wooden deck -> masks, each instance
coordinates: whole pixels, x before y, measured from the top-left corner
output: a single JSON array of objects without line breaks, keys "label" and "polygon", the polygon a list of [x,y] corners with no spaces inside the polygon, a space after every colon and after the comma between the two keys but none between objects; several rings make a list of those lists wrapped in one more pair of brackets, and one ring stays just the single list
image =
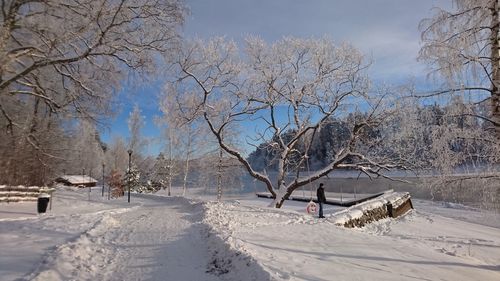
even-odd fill
[{"label": "wooden deck", "polygon": [[[345,199],[341,200],[335,199],[327,199],[325,204],[345,207],[349,207],[357,204],[377,197],[380,196],[385,193],[393,190],[390,190],[386,191],[374,194],[365,195],[358,198],[352,199]],[[310,202],[311,198],[306,196],[306,197],[298,195],[293,195],[288,198],[285,200],[289,200],[305,202]],[[270,193],[264,192],[259,192],[261,193],[256,193],[257,197],[262,198],[267,198],[272,199],[272,197]],[[316,203],[318,203],[317,199],[313,198],[312,200]]]}]

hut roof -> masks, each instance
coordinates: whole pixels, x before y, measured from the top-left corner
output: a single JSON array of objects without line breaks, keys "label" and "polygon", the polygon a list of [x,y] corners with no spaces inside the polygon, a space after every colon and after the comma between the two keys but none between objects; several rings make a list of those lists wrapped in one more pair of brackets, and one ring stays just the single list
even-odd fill
[{"label": "hut roof", "polygon": [[89,176],[85,175],[63,175],[56,179],[56,181],[64,181],[69,183],[73,185],[87,184],[92,183],[97,183],[97,180]]}]

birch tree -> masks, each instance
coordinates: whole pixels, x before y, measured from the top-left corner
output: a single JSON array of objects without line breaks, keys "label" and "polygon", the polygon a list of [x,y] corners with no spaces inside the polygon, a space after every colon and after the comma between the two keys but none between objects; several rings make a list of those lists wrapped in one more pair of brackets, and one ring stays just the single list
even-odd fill
[{"label": "birch tree", "polygon": [[[498,164],[500,160],[500,81],[500,35],[499,0],[454,0],[452,10],[435,9],[434,17],[421,21],[421,26],[423,46],[420,52],[420,59],[428,63],[435,78],[444,78],[445,84],[439,89],[423,97],[450,96],[444,124],[433,131],[432,154],[439,156],[433,164],[441,174],[431,185],[442,190],[459,193],[455,190],[451,191],[449,187],[458,185],[462,188],[459,194],[470,194],[474,197],[478,194],[496,194],[482,198],[485,204],[494,200],[493,205],[498,206],[499,181]],[[463,174],[460,176],[453,175],[457,173]],[[460,146],[463,150],[455,150]]]},{"label": "birch tree", "polygon": [[111,170],[117,171],[122,173],[126,170],[128,166],[128,162],[127,145],[124,139],[118,136],[113,136],[112,140],[106,153],[106,166]]},{"label": "birch tree", "polygon": [[181,153],[177,148],[180,141],[179,134],[180,128],[185,124],[185,120],[181,120],[175,113],[173,109],[175,95],[171,95],[169,91],[164,91],[163,95],[160,98],[160,110],[163,115],[158,120],[159,126],[163,128],[162,137],[164,139],[165,149],[165,156],[164,158],[166,171],[165,171],[167,186],[167,192],[170,197],[171,194],[171,190],[174,179],[179,173],[179,168],[177,164]]},{"label": "birch tree", "polygon": [[[240,176],[239,171],[232,162],[233,158],[221,149],[202,119],[200,114],[192,111],[191,110],[199,106],[195,95],[178,92],[171,84],[167,84],[161,98],[161,108],[164,122],[175,128],[177,157],[185,163],[181,173],[183,176],[183,196],[186,193],[191,163],[192,158],[196,157],[201,162],[206,162],[206,165],[200,165],[204,168],[197,170],[198,176],[205,185],[209,185],[212,183],[211,179],[215,179],[217,188],[217,197],[219,201],[222,196],[223,182],[226,184],[233,184],[237,181],[233,179]],[[232,126],[223,137],[226,143],[235,144],[235,137],[239,132]]]},{"label": "birch tree", "polygon": [[142,114],[141,110],[137,104],[135,104],[132,111],[130,112],[129,117],[127,121],[130,135],[129,138],[128,148],[131,149],[136,156],[138,156],[142,154],[147,143],[146,139],[143,136],[141,132],[145,124],[145,118]]},{"label": "birch tree", "polygon": [[90,174],[98,170],[104,160],[104,154],[96,127],[95,125],[88,120],[82,119],[76,128],[76,132],[72,137],[72,141],[69,145],[74,149],[72,154],[72,161],[78,160],[73,164],[69,163],[73,170],[72,173],[79,174],[81,173],[83,168]]},{"label": "birch tree", "polygon": [[480,114],[477,107],[466,102],[460,97],[456,97],[447,105],[417,105],[415,100],[406,99],[394,121],[382,130],[395,136],[386,145],[388,149],[396,148],[412,162],[418,171],[428,175],[420,178],[421,188],[429,191],[432,199],[465,204],[488,209],[498,210],[500,206],[500,189],[498,173],[498,164],[500,160],[500,147],[493,141],[488,141],[484,126],[489,126],[480,122],[474,115]]},{"label": "birch tree", "polygon": [[478,104],[488,103],[490,110],[485,114],[474,115],[488,124],[488,130],[493,131],[500,140],[500,37],[499,5],[498,0],[453,0],[454,9],[449,11],[437,7],[433,17],[421,21],[420,26],[423,44],[419,58],[429,64],[432,73],[444,78],[447,83],[442,88],[424,96],[434,96],[446,94],[461,94],[466,93],[473,96],[473,101]]},{"label": "birch tree", "polygon": [[[329,39],[307,39],[285,38],[271,45],[258,38],[247,38],[244,56],[239,53],[236,44],[217,37],[207,42],[197,40],[186,44],[176,56],[171,57],[178,79],[170,85],[185,95],[194,95],[197,106],[187,106],[178,101],[180,110],[187,116],[201,116],[223,150],[240,162],[251,176],[264,183],[274,199],[272,205],[279,208],[287,197],[297,188],[319,179],[335,169],[343,168],[356,169],[371,176],[383,176],[383,172],[399,166],[398,161],[382,155],[374,155],[368,150],[360,150],[360,142],[370,142],[373,147],[384,140],[378,139],[371,140],[367,134],[369,128],[377,126],[393,112],[388,110],[389,97],[387,93],[377,94],[369,91],[369,81],[365,73],[368,64],[364,60],[363,55],[349,44],[336,45]],[[308,160],[308,150],[314,136],[330,117],[344,116],[350,112],[359,112],[349,125],[350,136],[325,167],[311,174],[304,174],[302,169],[296,168],[292,181],[285,181],[286,167],[292,160],[299,159],[294,167],[301,167]],[[246,129],[247,136],[240,140],[251,144],[267,143],[271,148],[279,151],[277,158],[278,176],[274,183],[265,173],[254,170],[246,158],[243,150],[226,141],[224,135],[229,133],[232,125],[246,123],[260,124]],[[304,152],[297,149],[299,143],[307,144]],[[291,135],[285,140],[282,133],[291,130]]]},{"label": "birch tree", "polygon": [[190,181],[189,177],[191,173],[192,167],[192,163],[193,158],[203,156],[206,152],[206,145],[210,142],[206,140],[207,133],[209,133],[205,128],[201,126],[199,120],[194,119],[182,125],[177,131],[180,137],[178,149],[180,150],[181,156],[183,162],[182,175],[182,183],[183,187],[182,195],[185,196],[186,194],[188,185]]}]

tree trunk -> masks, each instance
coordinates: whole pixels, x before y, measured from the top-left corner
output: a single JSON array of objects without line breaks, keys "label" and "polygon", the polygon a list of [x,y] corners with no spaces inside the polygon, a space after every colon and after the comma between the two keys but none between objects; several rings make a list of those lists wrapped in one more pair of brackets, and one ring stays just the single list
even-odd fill
[{"label": "tree trunk", "polygon": [[168,176],[168,181],[167,192],[168,196],[171,196],[171,189],[173,177],[173,162],[172,139],[172,131],[169,126],[168,130],[169,146],[169,157]]},{"label": "tree trunk", "polygon": [[293,192],[289,190],[291,189],[287,189],[284,196],[282,196],[282,198],[280,200],[276,202],[276,206],[274,207],[279,208],[281,208],[285,201],[285,200],[289,198],[289,197],[292,193]]},{"label": "tree trunk", "polygon": [[[5,166],[9,167],[10,165],[11,173],[6,173],[6,176],[7,175],[11,174],[10,179],[10,185],[14,185],[18,184],[19,179],[18,164],[19,164],[17,160],[18,159],[14,159],[15,155],[21,155],[17,153],[18,151],[18,143],[14,135],[11,136],[12,146],[12,151],[9,156],[10,159],[6,162],[9,163]],[[4,182],[0,182],[1,185]],[[12,161],[11,162],[11,163],[8,162]]]},{"label": "tree trunk", "polygon": [[219,148],[219,158],[218,169],[217,188],[217,200],[220,201],[222,197],[222,159],[223,153],[222,148]]},{"label": "tree trunk", "polygon": [[188,124],[188,139],[186,155],[184,171],[183,186],[183,196],[185,196],[187,187],[187,179],[189,171],[190,154],[191,150],[191,140],[192,142],[191,135],[191,129]]},{"label": "tree trunk", "polygon": [[499,7],[498,0],[493,0],[491,10],[492,14],[491,21],[491,31],[490,40],[491,48],[492,70],[491,100],[491,117],[494,123],[495,122],[494,126],[496,135],[500,140],[500,52],[499,33],[500,29],[499,24],[499,16],[498,9]]}]

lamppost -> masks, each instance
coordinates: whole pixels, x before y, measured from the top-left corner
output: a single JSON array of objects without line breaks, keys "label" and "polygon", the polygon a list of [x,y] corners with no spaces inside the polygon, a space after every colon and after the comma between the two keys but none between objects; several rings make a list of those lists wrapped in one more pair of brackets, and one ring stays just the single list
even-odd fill
[{"label": "lamppost", "polygon": [[128,203],[130,203],[130,188],[131,180],[130,182],[131,172],[131,156],[133,151],[130,149],[127,151],[129,156],[128,174]]},{"label": "lamppost", "polygon": [[111,184],[108,184],[108,200],[110,200],[110,194]]},{"label": "lamppost", "polygon": [[91,187],[90,183],[92,176],[92,168],[90,168],[88,178],[89,183],[88,181],[89,185],[89,194],[91,191]]},{"label": "lamppost", "polygon": [[104,174],[105,169],[105,165],[103,162],[102,167],[102,198],[104,195],[104,190],[105,186],[104,188],[105,183]]},{"label": "lamppost", "polygon": [[[82,182],[82,186],[85,186],[85,168],[83,168]],[[88,194],[88,201],[90,201],[90,191]]]}]

